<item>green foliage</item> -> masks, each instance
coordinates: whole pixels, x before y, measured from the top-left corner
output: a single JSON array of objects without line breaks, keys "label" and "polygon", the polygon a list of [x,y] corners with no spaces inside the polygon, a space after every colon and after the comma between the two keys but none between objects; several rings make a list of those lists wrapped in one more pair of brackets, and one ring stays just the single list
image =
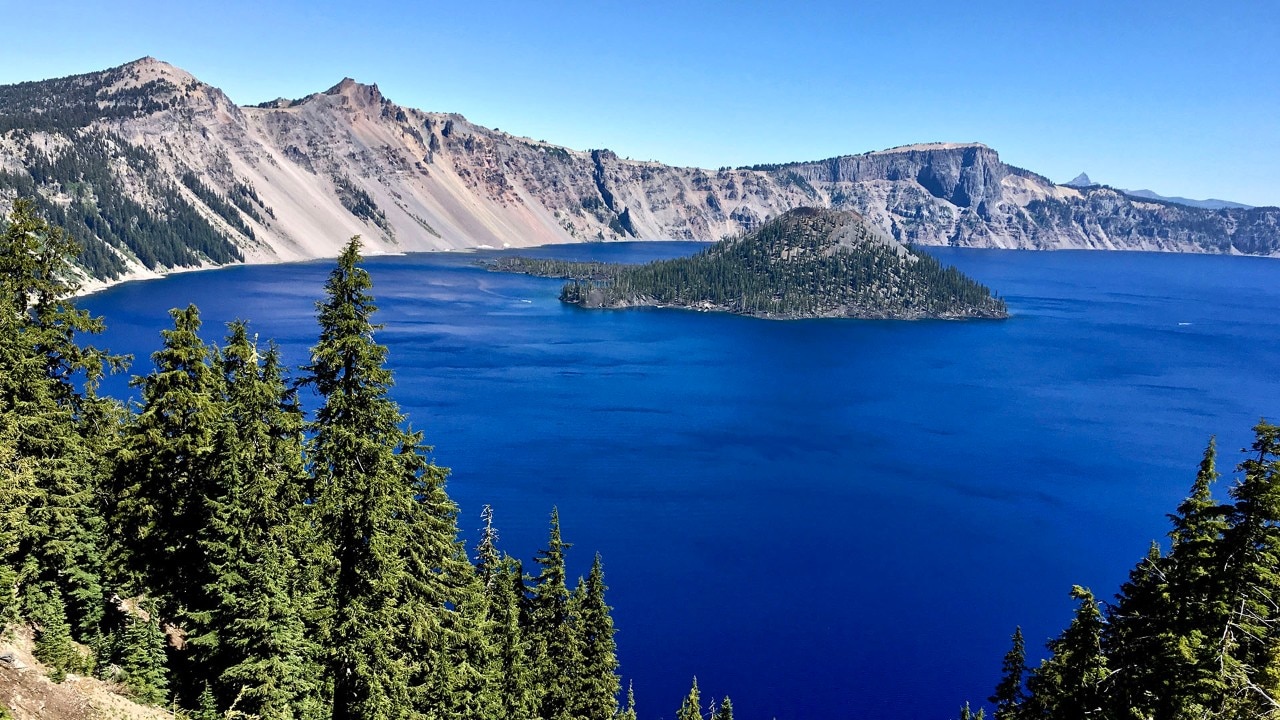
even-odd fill
[{"label": "green foliage", "polygon": [[[250,239],[257,239],[254,233],[237,210],[240,205],[232,203],[199,180],[195,174],[189,171],[182,175],[181,182],[186,187],[207,207],[224,220],[232,227]],[[254,218],[261,221],[260,217]]]},{"label": "green foliage", "polygon": [[712,715],[712,720],[733,720],[733,706],[730,698],[727,695]]},{"label": "green foliage", "polygon": [[[124,265],[106,245],[133,256],[147,268],[196,266],[206,262],[221,264],[243,260],[242,255],[226,237],[215,229],[169,182],[154,175],[160,161],[154,154],[117,136],[94,130],[75,130],[63,147],[50,152],[33,142],[28,145],[24,162],[25,173],[0,173],[0,187],[10,187],[23,196],[30,197],[43,215],[56,225],[63,227],[83,247],[78,260],[95,277],[116,278],[124,271]],[[130,172],[147,179],[146,192],[158,200],[154,206],[141,205],[121,183],[116,167],[123,162]],[[51,200],[38,191],[42,188],[58,188],[72,196],[69,205]]]},{"label": "green foliage", "polygon": [[[327,598],[332,616],[326,629],[328,678],[333,684],[333,718],[389,718],[412,703],[412,677],[429,677],[440,683],[443,670],[424,644],[439,638],[441,608],[451,599],[432,573],[414,577],[412,570],[440,567],[434,562],[451,556],[457,535],[440,533],[441,524],[452,527],[453,508],[443,493],[444,470],[434,466],[422,455],[421,435],[400,429],[404,419],[388,394],[393,375],[385,368],[386,348],[374,342],[373,303],[369,274],[360,266],[359,240],[353,237],[326,283],[326,300],[318,304],[319,342],[313,347],[305,381],[319,394],[323,403],[310,427],[313,434],[308,450],[315,486],[315,522],[329,557]],[[410,629],[404,630],[406,609],[425,611]]]},{"label": "green foliage", "polygon": [[1101,611],[1091,592],[1076,585],[1070,595],[1080,602],[1075,617],[1070,625],[1060,636],[1049,643],[1048,647],[1052,654],[1035,669],[1028,680],[1029,699],[1028,706],[1033,717],[1080,718],[1096,716],[1103,707],[1103,681],[1107,678],[1106,660],[1101,651],[1101,637],[1103,622]]},{"label": "green foliage", "polygon": [[112,518],[115,531],[115,548],[126,590],[133,596],[149,590],[156,599],[161,618],[181,622],[193,614],[208,611],[210,603],[206,593],[209,568],[197,531],[210,525],[213,499],[221,496],[216,437],[223,420],[222,381],[213,368],[213,350],[198,336],[201,323],[197,307],[171,310],[174,328],[162,332],[163,348],[152,356],[155,370],[131,383],[141,389],[142,405],[135,419],[127,425],[118,461],[116,500]]},{"label": "green foliage", "polygon": [[[637,716],[633,684],[629,682],[628,686],[626,704],[624,708],[620,710],[616,716],[616,720],[637,720]],[[727,720],[732,720],[732,707],[730,706]],[[726,703],[729,701],[726,696]]]},{"label": "green foliage", "polygon": [[371,223],[379,228],[390,238],[394,235],[393,230],[384,212],[367,192],[355,184],[351,179],[344,175],[336,174],[333,178],[336,193],[341,204],[356,217]]},{"label": "green foliage", "polygon": [[764,317],[1004,317],[1007,313],[1004,302],[992,296],[990,290],[924,253],[894,247],[861,219],[849,213],[803,208],[783,215],[748,236],[723,240],[691,257],[630,266],[514,258],[495,261],[493,269],[572,279],[561,291],[561,301],[588,307],[616,307],[654,305],[720,310]]},{"label": "green foliage", "polygon": [[691,690],[682,703],[676,714],[676,720],[703,720],[700,703],[701,699],[696,677],[692,681]]},{"label": "green foliage", "polygon": [[15,624],[19,619],[19,604],[17,600],[21,547],[31,531],[27,519],[29,503],[36,494],[36,483],[30,462],[18,454],[16,431],[17,420],[12,413],[0,414],[0,629]]},{"label": "green foliage", "polygon": [[1081,602],[1073,623],[1048,646],[1051,654],[1027,679],[1025,701],[1018,700],[1018,667],[1022,661],[1019,635],[1005,663],[1005,675],[992,698],[998,718],[1064,720],[1084,717],[1222,720],[1242,718],[1274,718],[1280,708],[1280,583],[1280,427],[1264,421],[1255,426],[1250,455],[1236,468],[1243,475],[1230,490],[1232,504],[1217,504],[1211,487],[1218,478],[1216,444],[1209,442],[1188,497],[1170,517],[1172,524],[1168,554],[1155,543],[1104,612],[1087,591],[1075,587],[1072,596]]},{"label": "green foliage", "polygon": [[213,513],[201,544],[212,566],[207,590],[213,602],[208,614],[195,618],[192,643],[206,649],[206,689],[219,707],[231,707],[250,716],[287,717],[305,701],[318,702],[318,646],[310,637],[304,620],[315,599],[305,592],[304,568],[310,531],[305,521],[306,473],[303,464],[303,419],[292,390],[287,387],[274,347],[260,355],[243,322],[232,323],[225,347],[216,361],[226,391],[224,418],[217,441],[222,495],[214,503]]},{"label": "green foliage", "polygon": [[52,131],[84,128],[99,120],[143,117],[167,108],[167,104],[157,97],[177,90],[166,80],[158,79],[132,87],[120,87],[127,76],[127,68],[119,67],[106,71],[54,79],[0,86],[0,134],[17,129],[32,131]]},{"label": "green foliage", "polygon": [[535,577],[529,607],[529,620],[535,683],[539,690],[539,717],[545,720],[558,720],[571,716],[576,688],[569,682],[561,682],[562,678],[579,676],[580,650],[571,622],[570,613],[570,594],[566,582],[565,552],[572,544],[562,541],[558,509],[553,509],[550,524],[548,547],[538,552],[535,562],[540,566],[539,574]]},{"label": "green foliage", "polygon": [[[101,321],[74,307],[70,299],[77,288],[71,272],[75,245],[59,228],[49,226],[27,201],[18,201],[0,238],[0,401],[0,440],[4,440],[5,481],[15,492],[0,505],[7,519],[0,528],[0,576],[6,588],[41,586],[42,592],[56,597],[77,640],[91,642],[101,616],[101,551],[104,527],[95,499],[101,480],[93,452],[109,449],[108,435],[99,424],[110,412],[109,403],[96,397],[95,386],[105,370],[120,366],[124,361],[90,346],[82,345],[79,336],[101,331]],[[22,527],[15,524],[17,513],[23,514]]]},{"label": "green foliage", "polygon": [[573,595],[570,610],[579,664],[576,688],[572,696],[572,716],[580,718],[609,718],[618,712],[617,697],[620,689],[613,622],[604,595],[606,590],[601,559],[597,553],[587,579],[580,581]]},{"label": "green foliage", "polygon": [[1017,720],[1023,703],[1025,701],[1024,678],[1026,671],[1025,644],[1021,628],[1017,627],[1012,637],[1012,647],[1005,656],[1002,665],[1002,677],[993,694],[988,700],[995,705],[993,716],[995,720]]},{"label": "green foliage", "polygon": [[[302,377],[322,402],[309,424],[274,347],[261,349],[243,322],[232,323],[221,350],[202,341],[197,308],[174,309],[149,373],[134,379],[141,401],[127,409],[94,394],[98,378],[124,361],[78,341],[102,325],[70,303],[73,244],[22,202],[0,239],[0,447],[0,618],[36,628],[36,653],[55,679],[92,666],[81,645],[92,647],[104,678],[120,682],[139,702],[172,705],[187,717],[338,718],[573,720],[636,719],[633,693],[619,710],[616,647],[600,557],[570,593],[557,511],[530,590],[519,562],[500,551],[489,508],[474,566],[458,538],[457,508],[444,489],[448,471],[431,462],[421,433],[410,430],[391,397],[385,347],[375,343],[371,286],[354,239],[340,258],[317,308],[321,334]],[[712,716],[729,720],[733,710],[727,700]]]},{"label": "green foliage", "polygon": [[161,705],[166,701],[168,684],[165,649],[167,642],[151,607],[149,612],[132,612],[127,615],[122,641],[123,647],[119,663],[122,682],[136,700],[144,704]]},{"label": "green foliage", "polygon": [[77,653],[71,638],[71,629],[66,619],[66,610],[57,587],[42,586],[31,589],[27,599],[27,614],[35,630],[35,656],[49,669],[49,677],[56,683],[62,683],[68,671],[76,668]]}]

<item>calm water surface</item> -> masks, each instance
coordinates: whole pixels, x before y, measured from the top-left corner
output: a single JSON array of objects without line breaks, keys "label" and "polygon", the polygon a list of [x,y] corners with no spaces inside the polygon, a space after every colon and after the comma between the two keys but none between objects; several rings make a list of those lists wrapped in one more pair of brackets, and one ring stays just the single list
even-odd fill
[{"label": "calm water surface", "polygon": [[[452,472],[449,490],[462,509],[461,527],[473,543],[482,504],[492,503],[505,550],[526,560],[544,543],[548,512],[559,506],[573,574],[585,574],[595,551],[603,553],[625,682],[633,679],[642,718],[671,718],[695,673],[705,697],[729,695],[747,720],[835,717],[936,719],[953,717],[960,703],[989,696],[1015,623],[1023,626],[1032,653],[1069,621],[1073,582],[1109,597],[1152,539],[1164,537],[1169,513],[1190,485],[1202,447],[1216,432],[1228,467],[1260,416],[1280,417],[1280,260],[1120,253],[1046,253],[940,249],[934,253],[1002,292],[1015,316],[1006,322],[769,321],[673,310],[583,311],[557,302],[559,281],[489,273],[470,265],[476,256],[433,254],[369,259],[398,387],[394,395]],[[133,372],[146,372],[171,306],[197,303],[211,340],[231,318],[250,318],[256,331],[281,343],[288,362],[301,365],[316,334],[313,309],[331,262],[201,272],[122,286],[84,299],[111,326],[104,345],[139,356]],[[545,256],[637,261],[692,252],[698,244],[654,243],[556,247],[534,251]]]}]

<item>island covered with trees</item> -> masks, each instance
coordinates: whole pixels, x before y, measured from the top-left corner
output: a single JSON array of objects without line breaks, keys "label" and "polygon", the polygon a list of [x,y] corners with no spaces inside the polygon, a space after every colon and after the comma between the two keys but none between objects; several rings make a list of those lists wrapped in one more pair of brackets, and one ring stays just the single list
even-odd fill
[{"label": "island covered with trees", "polygon": [[723,312],[777,319],[829,317],[904,319],[941,318],[1007,318],[1007,305],[983,285],[924,253],[903,245],[876,229],[856,212],[801,207],[781,215],[750,234],[722,240],[693,256],[634,265],[511,257],[488,261],[489,269],[567,279],[559,298],[565,302],[587,308],[672,307]]}]

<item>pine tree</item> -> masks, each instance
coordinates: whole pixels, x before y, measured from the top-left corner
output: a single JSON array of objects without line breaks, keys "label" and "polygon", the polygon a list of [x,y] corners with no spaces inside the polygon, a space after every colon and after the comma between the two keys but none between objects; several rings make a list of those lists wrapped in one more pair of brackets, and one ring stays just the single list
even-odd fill
[{"label": "pine tree", "polygon": [[574,690],[566,680],[577,675],[580,660],[570,616],[570,594],[566,584],[565,551],[571,544],[562,541],[558,509],[552,509],[548,547],[538,553],[535,559],[541,569],[534,581],[529,611],[535,683],[539,693],[539,717],[543,720],[561,720],[570,717]]},{"label": "pine tree", "polygon": [[481,530],[481,539],[476,548],[477,556],[477,571],[486,589],[491,589],[502,573],[502,556],[497,547],[498,533],[493,524],[493,511],[491,505],[485,504],[481,511],[481,519],[483,524]]},{"label": "pine tree", "polygon": [[30,530],[27,520],[29,504],[36,493],[36,483],[30,462],[19,455],[17,433],[18,420],[12,412],[0,413],[0,627],[7,627],[19,621],[18,587],[21,562],[21,548]]},{"label": "pine tree", "polygon": [[34,654],[49,670],[49,677],[56,683],[61,683],[69,670],[76,669],[77,653],[72,641],[71,630],[66,618],[66,610],[57,586],[44,585],[32,589],[27,600],[29,618],[36,629]]},{"label": "pine tree", "polygon": [[405,646],[415,707],[420,711],[446,718],[467,718],[493,715],[500,702],[490,677],[491,657],[488,605],[484,586],[457,535],[457,508],[444,490],[448,471],[429,462],[425,454],[431,449],[421,445],[422,433],[408,432],[401,453],[407,463],[415,463],[416,480],[410,485],[410,508],[405,517],[407,539],[402,548],[406,568],[400,601],[408,633]]},{"label": "pine tree", "polygon": [[222,387],[212,365],[213,352],[199,337],[200,311],[192,304],[183,310],[170,310],[174,328],[162,331],[163,347],[153,355],[154,371],[130,383],[141,389],[142,405],[136,419],[127,427],[118,460],[117,501],[113,514],[116,552],[127,595],[147,593],[155,599],[161,618],[182,624],[190,614],[208,611],[209,601],[205,594],[209,569],[199,539],[211,522],[212,500],[220,496],[217,433],[223,422]]},{"label": "pine tree", "polygon": [[1025,700],[1024,677],[1026,672],[1025,657],[1025,644],[1021,628],[1017,626],[1011,640],[1012,644],[1011,648],[1004,657],[1002,665],[1002,677],[993,694],[988,700],[994,704],[993,720],[1017,720],[1020,716],[1021,706]]},{"label": "pine tree", "polygon": [[1101,713],[1104,701],[1102,683],[1106,676],[1106,661],[1101,649],[1102,614],[1091,592],[1076,585],[1070,595],[1080,602],[1075,617],[1069,626],[1060,636],[1049,643],[1048,647],[1052,654],[1035,669],[1028,680],[1029,695],[1026,705],[1031,717],[1056,719],[1097,717]]},{"label": "pine tree", "polygon": [[225,715],[219,711],[217,701],[210,686],[206,684],[199,697],[198,710],[192,714],[192,720],[221,720]]},{"label": "pine tree", "polygon": [[[388,395],[393,375],[384,367],[387,349],[374,341],[372,282],[360,263],[358,238],[351,239],[326,283],[326,299],[317,304],[321,338],[312,350],[305,380],[324,401],[310,427],[313,434],[308,449],[316,489],[314,519],[330,554],[328,600],[330,617],[323,633],[328,648],[327,675],[333,686],[333,720],[396,718],[415,703],[410,687],[416,675],[423,683],[441,675],[423,644],[444,636],[438,610],[450,599],[444,590],[461,587],[453,576],[436,581],[417,571],[440,569],[433,562],[457,563],[457,537],[448,533],[454,519],[442,487],[444,471],[424,460],[420,435],[400,429],[404,418]],[[425,614],[415,627],[406,629],[407,607]]]},{"label": "pine tree", "polygon": [[[616,716],[617,720],[637,720],[637,716],[633,684],[629,682],[628,686],[626,704],[624,708],[618,712]],[[730,716],[726,720],[731,720],[732,707],[729,708]],[[724,702],[728,703],[729,699],[726,697]]]},{"label": "pine tree", "polygon": [[701,703],[699,690],[696,677],[693,678],[691,690],[687,696],[686,696],[676,714],[676,720],[703,720],[700,703]]},{"label": "pine tree", "polygon": [[215,502],[210,524],[200,541],[214,569],[207,591],[215,603],[206,617],[198,618],[192,643],[205,649],[206,691],[216,704],[251,716],[289,718],[309,699],[316,700],[319,690],[315,680],[319,649],[309,637],[303,621],[309,598],[299,593],[307,529],[296,520],[305,503],[302,417],[291,390],[287,389],[274,347],[261,358],[243,323],[232,323],[225,348],[216,363],[226,389],[225,421],[218,437],[220,486],[224,494]]},{"label": "pine tree", "polygon": [[1171,517],[1171,551],[1162,557],[1156,546],[1131,574],[1110,614],[1103,642],[1113,674],[1111,693],[1113,712],[1160,717],[1193,717],[1221,704],[1218,662],[1213,651],[1224,620],[1219,600],[1221,585],[1217,570],[1217,546],[1226,527],[1223,508],[1214,501],[1210,487],[1217,479],[1215,442],[1210,441],[1189,494]]},{"label": "pine tree", "polygon": [[733,708],[731,700],[727,695],[722,701],[719,707],[715,712],[713,716],[713,720],[733,720]]},{"label": "pine tree", "polygon": [[24,533],[6,573],[16,584],[55,584],[76,638],[93,642],[102,616],[101,553],[104,526],[95,499],[101,480],[87,437],[101,440],[109,435],[89,421],[103,417],[106,403],[95,396],[94,388],[106,369],[120,367],[124,360],[79,343],[78,335],[101,332],[102,322],[71,304],[76,289],[73,261],[78,248],[62,231],[35,215],[31,202],[16,201],[9,223],[0,234],[0,367],[0,413],[12,417],[15,460],[29,469],[35,481],[34,491],[24,497],[29,532]]},{"label": "pine tree", "polygon": [[1226,619],[1215,651],[1223,693],[1222,705],[1217,711],[1239,717],[1261,716],[1276,712],[1280,704],[1280,658],[1276,657],[1280,636],[1280,528],[1280,427],[1262,421],[1254,428],[1255,440],[1251,448],[1256,455],[1245,460],[1238,468],[1245,476],[1231,489],[1232,505],[1219,547],[1219,558],[1223,588],[1221,606]]},{"label": "pine tree", "polygon": [[153,355],[154,371],[131,382],[141,390],[142,404],[134,420],[126,426],[117,462],[115,504],[111,510],[114,554],[121,594],[127,597],[147,596],[153,602],[159,622],[173,626],[180,637],[200,638],[198,644],[180,640],[169,645],[169,687],[181,707],[194,708],[205,682],[204,669],[217,651],[201,628],[209,627],[215,600],[208,591],[215,572],[202,539],[210,531],[215,499],[223,495],[219,435],[225,421],[224,385],[214,367],[216,352],[199,337],[201,322],[198,309],[193,305],[170,311],[174,328],[162,331],[162,348]]},{"label": "pine tree", "polygon": [[130,613],[126,619],[122,642],[123,647],[119,664],[123,683],[135,699],[144,704],[161,705],[166,701],[168,681],[165,659],[166,638],[159,625],[153,612],[144,613],[135,611]]},{"label": "pine tree", "polygon": [[611,717],[618,712],[617,699],[620,688],[620,679],[617,672],[616,644],[614,638],[614,626],[604,597],[605,589],[601,557],[597,554],[587,579],[580,582],[572,598],[571,615],[579,662],[571,715],[586,720],[598,720]]},{"label": "pine tree", "polygon": [[530,648],[522,621],[526,591],[521,564],[498,551],[497,545],[498,531],[494,528],[492,509],[487,504],[482,511],[482,536],[477,548],[478,561],[477,578],[482,585],[487,603],[487,624],[490,665],[489,674],[498,703],[498,716],[510,720],[531,720],[537,716],[538,696],[533,685],[533,676],[529,661]]}]

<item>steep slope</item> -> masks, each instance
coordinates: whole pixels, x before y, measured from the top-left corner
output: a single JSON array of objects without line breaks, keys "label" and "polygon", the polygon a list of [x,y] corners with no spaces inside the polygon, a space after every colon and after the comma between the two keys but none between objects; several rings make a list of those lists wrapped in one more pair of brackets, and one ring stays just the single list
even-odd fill
[{"label": "steep slope", "polygon": [[794,207],[821,206],[855,210],[898,240],[917,243],[1019,248],[1096,248],[1280,254],[1280,210],[1273,208],[1208,210],[1135,199],[1107,187],[1070,188],[1001,162],[995,151],[981,144],[932,143],[825,160],[713,171],[626,160],[607,150],[577,151],[480,127],[457,115],[423,112],[392,103],[376,87],[345,80],[322,94],[240,108],[221,91],[164,62],[145,58],[114,69],[74,77],[0,87],[0,211],[19,195],[37,195],[43,211],[83,241],[86,275],[107,280],[224,263],[283,261],[335,255],[350,235],[362,234],[370,252],[516,246],[603,239],[712,239],[750,230]]},{"label": "steep slope", "polygon": [[14,720],[172,720],[175,715],[160,708],[137,704],[124,695],[120,687],[95,678],[69,675],[63,683],[54,683],[47,676],[47,669],[33,657],[31,630],[10,627],[7,636],[0,643],[0,656],[8,659],[0,661],[0,711],[7,711]]}]

